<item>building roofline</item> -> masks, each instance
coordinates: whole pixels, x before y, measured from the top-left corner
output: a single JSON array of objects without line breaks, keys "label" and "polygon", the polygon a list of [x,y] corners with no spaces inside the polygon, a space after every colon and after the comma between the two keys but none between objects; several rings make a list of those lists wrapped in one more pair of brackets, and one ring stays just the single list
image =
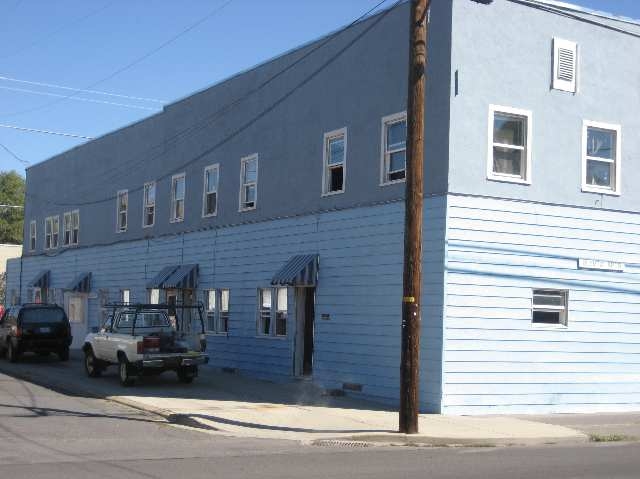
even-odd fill
[{"label": "building roofline", "polygon": [[525,0],[525,2],[535,5],[538,4],[587,15],[628,24],[640,27],[640,19],[636,19],[629,17],[613,14],[608,12],[591,9],[567,2],[558,0]]}]

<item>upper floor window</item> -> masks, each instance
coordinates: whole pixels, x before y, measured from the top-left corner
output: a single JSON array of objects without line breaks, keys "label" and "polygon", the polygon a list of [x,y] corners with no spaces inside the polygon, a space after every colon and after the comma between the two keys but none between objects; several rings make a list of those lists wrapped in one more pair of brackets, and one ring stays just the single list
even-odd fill
[{"label": "upper floor window", "polygon": [[502,181],[530,184],[531,156],[531,112],[529,111],[491,105],[489,115],[489,143],[487,173],[488,179]]},{"label": "upper floor window", "polygon": [[553,77],[552,88],[569,92],[576,92],[577,64],[577,45],[575,42],[554,38],[553,43]]},{"label": "upper floor window", "polygon": [[29,250],[31,251],[35,251],[36,247],[36,238],[37,240],[36,231],[36,221],[32,220],[31,222],[30,220],[29,233]]},{"label": "upper floor window", "polygon": [[621,126],[589,121],[583,121],[583,147],[582,160],[583,180],[582,191],[619,195],[620,193]]},{"label": "upper floor window", "polygon": [[59,216],[53,216],[45,219],[45,249],[56,249],[59,244]]},{"label": "upper floor window", "polygon": [[219,165],[215,164],[205,168],[204,173],[203,198],[203,216],[213,216],[217,214],[217,207],[219,172]]},{"label": "upper floor window", "polygon": [[117,232],[123,232],[127,230],[128,212],[128,190],[122,190],[117,192]]},{"label": "upper floor window", "polygon": [[171,211],[170,222],[179,222],[184,220],[185,208],[185,174],[183,173],[172,176],[171,193]]},{"label": "upper floor window", "polygon": [[538,289],[532,290],[532,323],[539,325],[548,325],[567,326],[568,322],[568,291],[564,290]]},{"label": "upper floor window", "polygon": [[347,141],[346,136],[347,132],[345,128],[324,134],[324,146],[323,161],[324,165],[323,172],[323,195],[335,194],[344,192],[345,183],[346,153]]},{"label": "upper floor window", "polygon": [[240,211],[255,209],[257,201],[258,163],[258,155],[255,154],[250,156],[246,157],[241,160],[240,185]]},{"label": "upper floor window", "polygon": [[155,219],[155,209],[156,187],[156,182],[149,182],[144,184],[143,195],[143,227],[150,227],[154,225]]},{"label": "upper floor window", "polygon": [[406,155],[406,136],[407,130],[406,113],[403,112],[393,115],[382,118],[382,173],[381,184],[386,184],[405,180]]},{"label": "upper floor window", "polygon": [[79,238],[79,210],[74,211],[65,213],[63,217],[63,246],[77,245]]}]

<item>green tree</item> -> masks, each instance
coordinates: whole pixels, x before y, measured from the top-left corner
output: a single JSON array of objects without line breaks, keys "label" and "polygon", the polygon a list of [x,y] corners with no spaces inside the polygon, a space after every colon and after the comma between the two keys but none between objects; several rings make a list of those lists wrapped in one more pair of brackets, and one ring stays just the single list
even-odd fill
[{"label": "green tree", "polygon": [[14,171],[0,173],[0,243],[18,244],[22,244],[23,240],[23,223],[24,213],[23,208],[10,208],[5,205],[20,206],[24,206],[25,181],[23,177]]}]

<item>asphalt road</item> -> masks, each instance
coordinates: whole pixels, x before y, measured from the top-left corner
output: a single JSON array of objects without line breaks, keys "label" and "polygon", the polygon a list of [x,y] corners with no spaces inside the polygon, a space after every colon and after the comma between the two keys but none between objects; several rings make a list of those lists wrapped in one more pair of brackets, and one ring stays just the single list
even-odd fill
[{"label": "asphalt road", "polygon": [[462,448],[450,449],[369,447],[363,448],[304,446],[293,442],[244,439],[214,436],[204,432],[168,424],[161,418],[100,399],[63,395],[33,384],[0,374],[0,477],[13,479],[26,478],[165,478],[180,479],[203,478],[360,478],[490,478],[494,479],[561,478],[601,479],[605,478],[636,479],[640,476],[640,445],[617,443],[529,448]]}]

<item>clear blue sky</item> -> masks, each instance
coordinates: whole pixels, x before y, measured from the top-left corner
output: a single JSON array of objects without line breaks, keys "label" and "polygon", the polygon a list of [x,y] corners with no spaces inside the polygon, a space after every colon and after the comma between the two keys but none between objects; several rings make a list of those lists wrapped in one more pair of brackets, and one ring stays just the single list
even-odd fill
[{"label": "clear blue sky", "polygon": [[[85,88],[106,77],[169,39],[229,0],[0,0],[0,77]],[[185,35],[135,66],[94,87],[98,90],[139,97],[146,97],[169,101],[182,97],[296,46],[347,24],[375,5],[380,0],[233,0],[230,4]],[[151,111],[68,99],[40,108],[56,100],[56,96],[43,96],[19,90],[32,90],[57,95],[70,95],[70,91],[0,79],[0,124],[66,132],[95,137],[149,115]],[[31,164],[36,163],[85,141],[0,128],[0,143]],[[577,5],[640,19],[640,0],[573,0]],[[130,104],[145,108],[158,107],[159,103],[115,97],[81,94],[77,98]],[[0,171],[14,169],[23,173],[24,166],[0,146]]]}]

